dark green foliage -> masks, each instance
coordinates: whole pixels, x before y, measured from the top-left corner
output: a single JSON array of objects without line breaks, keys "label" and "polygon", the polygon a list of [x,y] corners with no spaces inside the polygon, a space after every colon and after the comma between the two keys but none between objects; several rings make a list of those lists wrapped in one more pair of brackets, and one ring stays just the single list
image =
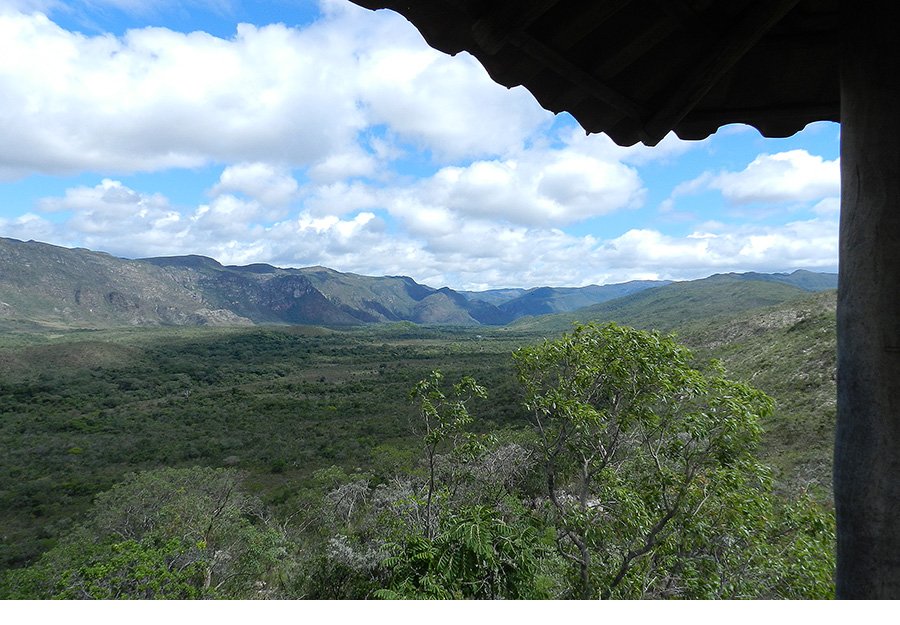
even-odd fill
[{"label": "dark green foliage", "polygon": [[278,530],[265,526],[261,505],[242,491],[240,474],[232,470],[194,467],[189,469],[163,469],[135,474],[98,496],[86,520],[31,567],[8,573],[0,586],[0,594],[6,598],[127,599],[256,598],[269,593],[280,562],[286,553],[284,538]]},{"label": "dark green foliage", "polygon": [[[826,598],[832,596],[834,521],[829,513],[810,501],[785,502],[773,493],[769,472],[753,456],[760,431],[756,420],[771,410],[771,401],[761,392],[725,378],[715,366],[707,374],[691,367],[692,354],[669,337],[613,326],[579,328],[562,339],[515,353],[537,433],[524,447],[484,437],[462,435],[475,420],[466,405],[442,391],[442,376],[434,373],[415,387],[423,419],[431,424],[422,434],[424,473],[412,472],[373,488],[366,478],[347,476],[324,497],[340,531],[330,537],[327,555],[313,571],[317,598],[336,598],[325,582],[365,597],[427,599],[502,598]],[[530,476],[542,473],[543,495],[537,494]],[[479,387],[466,379],[453,392]],[[440,440],[443,454],[434,453]]]},{"label": "dark green foliage", "polygon": [[[519,363],[533,363],[532,385],[518,386],[509,353],[534,339],[529,334],[403,324],[343,332],[301,327],[8,334],[0,348],[0,515],[4,567],[20,567],[4,576],[0,593],[7,597],[292,597],[296,598],[447,597],[559,598],[579,595],[580,574],[571,557],[579,550],[564,532],[581,535],[592,552],[587,578],[597,594],[619,597],[829,597],[834,521],[817,501],[796,498],[798,480],[772,494],[772,478],[752,457],[762,424],[765,459],[781,459],[783,450],[817,449],[828,432],[808,429],[822,417],[802,399],[822,395],[818,366],[793,365],[791,350],[815,361],[828,355],[829,316],[787,307],[685,332],[699,354],[722,357],[731,377],[756,381],[779,400],[774,414],[758,392],[691,358],[691,353],[668,338],[653,334],[648,354],[645,334],[621,328],[621,352],[604,352],[600,342],[563,339],[520,352]],[[218,483],[217,466],[238,467],[246,477],[226,534],[244,545],[232,561],[241,573],[231,576],[214,561],[215,544],[186,531],[186,542],[163,530],[121,535],[112,520],[129,517],[118,503],[160,501],[159,493],[183,488],[201,502],[196,483]],[[572,497],[560,513],[549,499],[541,428],[529,430],[522,405],[528,395],[530,408],[555,412],[571,421],[569,444],[554,458],[557,492]],[[597,472],[584,511],[579,512],[585,445],[618,429],[630,440],[619,447],[621,463]],[[125,477],[134,470],[198,466],[212,474],[185,483],[156,470],[146,482]],[[606,394],[591,389],[601,370],[608,376],[637,381],[642,393]],[[184,528],[189,512],[156,514],[158,528]],[[679,515],[653,530],[674,500],[694,515]],[[714,450],[700,463],[691,453]],[[596,365],[578,370],[577,359]]]},{"label": "dark green foliage", "polygon": [[[671,337],[610,325],[578,327],[560,340],[520,350],[515,354],[532,419],[540,436],[538,448],[546,478],[546,518],[556,528],[560,553],[573,564],[572,587],[579,598],[629,598],[656,597],[713,598],[800,596],[810,588],[794,585],[783,575],[784,585],[763,588],[770,569],[784,562],[763,537],[772,536],[775,503],[768,472],[753,458],[760,432],[759,420],[772,412],[772,400],[750,386],[726,379],[715,365],[706,373],[692,367],[693,355]],[[831,561],[821,553],[813,577],[820,596],[829,593]]]},{"label": "dark green foliage", "polygon": [[433,538],[409,534],[402,543],[386,546],[391,554],[382,564],[389,570],[387,588],[376,592],[374,596],[384,599],[538,599],[549,598],[546,588],[541,587],[541,559],[549,550],[549,545],[536,529],[527,523],[527,517],[505,521],[496,510],[483,506],[463,507],[446,516]]},{"label": "dark green foliage", "polygon": [[159,546],[150,540],[137,541],[133,540],[97,542],[95,537],[86,533],[52,549],[36,564],[27,568],[8,572],[0,582],[0,596],[5,599],[194,599],[202,597],[203,572],[207,564],[191,555],[195,547],[181,543],[175,539]]},{"label": "dark green foliage", "polygon": [[250,472],[264,497],[284,497],[278,506],[288,509],[293,498],[284,486],[305,479],[322,466],[368,467],[382,450],[402,455],[412,437],[408,390],[438,364],[451,374],[473,373],[496,388],[495,403],[480,407],[490,426],[516,419],[518,396],[508,355],[515,343],[503,337],[440,329],[421,329],[422,339],[399,337],[390,325],[382,332],[338,333],[316,328],[290,327],[249,329],[151,330],[75,332],[55,338],[34,334],[31,345],[0,347],[0,436],[5,451],[0,460],[0,524],[8,538],[0,547],[0,566],[23,566],[45,549],[86,510],[94,494],[109,488],[130,471],[166,466],[235,466]]}]

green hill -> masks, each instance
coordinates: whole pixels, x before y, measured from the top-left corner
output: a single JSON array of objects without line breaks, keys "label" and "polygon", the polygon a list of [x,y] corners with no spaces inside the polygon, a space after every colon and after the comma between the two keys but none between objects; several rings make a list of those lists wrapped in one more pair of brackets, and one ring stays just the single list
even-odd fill
[{"label": "green hill", "polygon": [[644,329],[670,331],[692,321],[784,303],[805,297],[810,293],[802,288],[774,281],[752,280],[726,275],[716,275],[709,278],[687,282],[678,282],[641,291],[637,293],[568,313],[521,319],[513,324],[516,329],[549,335],[567,331],[575,323],[614,321],[618,323]]},{"label": "green hill", "polygon": [[763,460],[778,471],[778,481],[784,489],[797,490],[809,487],[830,498],[833,442],[836,413],[836,291],[826,291],[774,306],[687,324],[677,330],[679,340],[693,348],[700,357],[721,359],[731,377],[744,380],[776,399],[776,413],[765,425]]},{"label": "green hill", "polygon": [[533,316],[574,311],[578,309],[618,298],[650,288],[669,284],[671,281],[656,281],[636,280],[623,283],[602,285],[590,285],[582,287],[553,287],[545,286],[526,289],[499,289],[476,292],[462,290],[461,294],[470,300],[480,300],[494,305],[514,319],[526,316]]},{"label": "green hill", "polygon": [[767,274],[752,272],[738,274],[734,273],[723,274],[740,279],[778,282],[795,286],[813,292],[837,289],[837,274],[831,273],[819,273],[806,270],[797,270],[791,273],[779,273]]},{"label": "green hill", "polygon": [[490,303],[468,299],[451,290],[430,288],[407,277],[373,277],[339,272],[321,267],[283,269],[259,263],[244,267],[224,266],[213,259],[195,255],[131,260],[82,249],[70,249],[37,242],[0,238],[0,328],[104,328],[128,326],[290,324],[311,324],[329,326],[347,326],[396,321],[456,325],[502,325],[513,318]]},{"label": "green hill", "polygon": [[0,320],[6,325],[12,322],[54,327],[92,327],[166,325],[238,325],[249,322],[231,311],[212,306],[186,272],[157,267],[145,263],[117,258],[107,254],[81,249],[69,249],[31,241],[26,243],[0,237]]},{"label": "green hill", "polygon": [[641,328],[672,329],[688,321],[789,301],[834,284],[836,275],[798,271],[790,274],[727,274],[694,281],[665,284],[649,281],[574,288],[539,287],[527,290],[511,289],[483,292],[458,292],[446,287],[435,289],[403,276],[374,277],[340,272],[323,267],[284,269],[261,263],[244,266],[224,266],[213,259],[197,255],[129,260],[83,249],[69,249],[37,242],[0,238],[0,328],[100,328],[142,326],[226,326],[260,324],[305,324],[340,327],[404,321],[420,324],[503,326],[519,318],[512,330],[546,335],[560,333],[576,322],[611,320]]}]

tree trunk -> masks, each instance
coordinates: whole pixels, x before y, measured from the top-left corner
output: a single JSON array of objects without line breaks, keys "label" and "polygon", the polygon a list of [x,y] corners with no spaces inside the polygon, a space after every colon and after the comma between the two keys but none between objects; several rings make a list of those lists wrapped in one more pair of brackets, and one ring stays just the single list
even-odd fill
[{"label": "tree trunk", "polygon": [[841,0],[842,59],[841,76],[841,170],[842,182],[838,316],[838,418],[835,449],[834,487],[838,529],[836,585],[838,598],[900,599],[900,49],[894,3],[883,0]]}]

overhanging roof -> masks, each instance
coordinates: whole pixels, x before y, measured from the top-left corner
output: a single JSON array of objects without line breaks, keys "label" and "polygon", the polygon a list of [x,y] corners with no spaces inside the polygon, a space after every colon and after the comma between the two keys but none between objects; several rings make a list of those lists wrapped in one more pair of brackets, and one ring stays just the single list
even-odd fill
[{"label": "overhanging roof", "polygon": [[789,136],[815,120],[839,121],[838,0],[392,0],[351,0],[369,9],[390,8],[409,18],[431,46],[451,55],[465,50],[477,57],[495,81],[508,87],[524,85],[543,107],[556,113],[567,110],[588,132],[605,132],[619,145],[656,144],[672,129],[683,139],[703,139],[727,123],[748,123],[768,137]]}]

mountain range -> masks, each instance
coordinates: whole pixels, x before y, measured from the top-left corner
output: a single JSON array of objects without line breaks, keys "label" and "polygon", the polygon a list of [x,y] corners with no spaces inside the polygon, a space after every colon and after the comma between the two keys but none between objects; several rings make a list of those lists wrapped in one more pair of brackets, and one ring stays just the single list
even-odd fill
[{"label": "mountain range", "polygon": [[514,323],[522,328],[547,329],[570,326],[572,321],[599,318],[630,318],[642,326],[641,310],[658,325],[668,314],[684,316],[697,306],[730,309],[781,303],[817,291],[836,288],[837,276],[800,270],[789,274],[722,274],[701,280],[684,282],[638,281],[603,286],[502,289],[478,292],[429,287],[404,276],[373,277],[335,271],[321,266],[286,270],[266,264],[228,267],[210,258],[195,255],[128,260],[85,249],[71,249],[38,242],[0,238],[0,322],[48,327],[96,327],[159,325],[303,324],[337,326],[404,321],[422,324],[469,325],[503,325]]}]

